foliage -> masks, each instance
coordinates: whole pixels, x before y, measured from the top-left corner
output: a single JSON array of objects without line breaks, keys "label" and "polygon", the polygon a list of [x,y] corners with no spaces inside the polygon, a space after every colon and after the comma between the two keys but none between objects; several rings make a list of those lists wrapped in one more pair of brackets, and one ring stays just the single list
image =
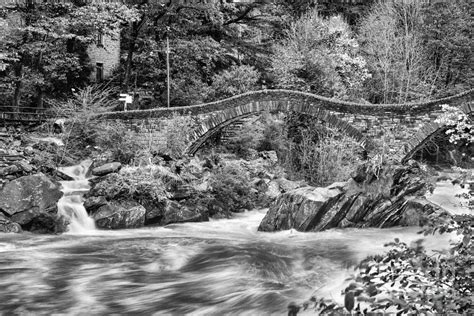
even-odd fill
[{"label": "foliage", "polygon": [[348,179],[352,170],[361,162],[357,156],[358,146],[352,139],[333,130],[318,130],[306,130],[301,133],[301,138],[299,142],[289,141],[287,144],[286,154],[283,159],[287,169],[294,177],[303,178],[311,184],[324,186],[337,181],[344,181]]},{"label": "foliage", "polygon": [[463,91],[472,87],[473,77],[472,73],[473,69],[472,41],[473,21],[471,14],[474,4],[468,0],[461,0],[459,1],[439,1],[431,5],[424,7],[423,13],[424,13],[422,33],[423,44],[428,53],[428,57],[436,72],[436,77],[435,84],[442,94],[450,93],[451,94],[455,91]]},{"label": "foliage", "polygon": [[423,27],[422,2],[413,0],[400,2],[394,1],[385,1],[376,3],[362,22],[360,28],[360,37],[363,44],[362,48],[368,59],[371,71],[374,75],[369,92],[374,101],[382,103],[401,103],[422,98],[431,93],[430,78],[432,74],[429,63],[426,62],[426,54],[422,40],[421,28]]},{"label": "foliage", "polygon": [[214,201],[211,202],[214,208],[218,208],[221,213],[225,214],[231,212],[239,212],[245,209],[253,209],[255,198],[252,194],[252,187],[248,173],[237,163],[230,162],[221,167],[211,176],[210,181],[211,192],[214,197]]},{"label": "foliage", "polygon": [[69,93],[71,88],[84,86],[89,81],[90,67],[86,51],[87,46],[93,41],[97,33],[113,34],[120,23],[130,21],[137,18],[135,11],[124,6],[110,3],[78,6],[68,3],[56,4],[31,4],[6,11],[9,16],[15,17],[10,21],[12,25],[3,35],[0,47],[3,62],[7,61],[6,75],[1,79],[15,83],[10,89],[14,91],[14,107],[18,108],[23,96],[32,102],[36,97],[38,106],[42,108],[43,96],[63,97]]},{"label": "foliage", "polygon": [[453,106],[446,105],[442,105],[443,113],[435,122],[451,127],[445,132],[449,137],[449,141],[454,144],[462,143],[468,146],[474,142],[474,127],[472,123],[464,112],[458,108]]},{"label": "foliage", "polygon": [[172,106],[196,104],[217,96],[209,95],[214,75],[230,69],[235,64],[242,64],[253,66],[261,72],[268,64],[268,42],[278,34],[286,13],[279,5],[262,3],[242,3],[214,2],[204,5],[190,5],[170,3],[161,5],[151,2],[137,6],[142,15],[139,21],[132,23],[131,27],[123,32],[124,65],[124,86],[130,87],[132,80],[136,78],[136,88],[150,91],[162,104],[166,103],[167,90],[166,83],[167,72],[166,63],[166,40],[170,42],[170,64],[171,92],[170,97]]},{"label": "foliage", "polygon": [[[472,290],[473,257],[474,253],[473,242],[473,232],[474,222],[471,215],[460,216],[453,218],[445,215],[443,225],[438,218],[437,224],[425,230],[426,235],[437,231],[441,234],[455,232],[459,237],[459,241],[455,243],[447,253],[439,252],[430,256],[423,247],[421,238],[410,247],[398,239],[388,244],[392,248],[387,254],[370,257],[366,259],[358,266],[359,270],[354,282],[349,285],[343,293],[346,299],[345,310],[358,312],[363,314],[372,313],[415,314],[471,314],[473,311]],[[313,299],[315,310],[329,312],[344,311],[343,307],[329,300],[321,299]]]},{"label": "foliage", "polygon": [[276,82],[279,87],[312,92],[328,96],[342,98],[348,96],[355,96],[358,89],[370,76],[366,68],[366,62],[358,53],[358,43],[352,36],[350,29],[340,16],[324,19],[318,15],[317,10],[311,10],[292,24],[286,34],[286,38],[279,44],[275,46],[275,50],[272,62],[272,71]]},{"label": "foliage", "polygon": [[179,158],[183,156],[189,144],[188,137],[191,133],[192,128],[194,123],[192,117],[188,116],[182,116],[176,115],[167,121],[162,137],[166,139],[166,143],[164,147],[160,146],[158,149],[159,152],[171,155],[174,158]]},{"label": "foliage", "polygon": [[218,100],[253,90],[255,90],[258,79],[260,75],[254,67],[245,65],[238,66],[234,65],[231,68],[213,76],[212,81],[210,98]]}]

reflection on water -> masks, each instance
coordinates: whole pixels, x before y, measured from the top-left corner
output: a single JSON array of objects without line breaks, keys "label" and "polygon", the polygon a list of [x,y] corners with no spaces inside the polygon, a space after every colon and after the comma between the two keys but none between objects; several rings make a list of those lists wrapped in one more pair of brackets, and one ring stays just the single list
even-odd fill
[{"label": "reflection on water", "polygon": [[[368,254],[382,252],[383,243],[398,237],[407,240],[417,240],[416,228],[336,230],[319,233],[300,233],[293,231],[273,233],[260,233],[256,231],[265,211],[252,211],[230,220],[218,220],[207,223],[187,223],[146,229],[115,231],[93,231],[88,235],[71,235],[48,236],[0,234],[0,311],[7,315],[30,313],[35,315],[56,313],[77,315],[120,314],[168,314],[219,315],[226,314],[253,315],[284,314],[289,302],[306,300],[316,289],[325,285],[334,286],[344,273],[346,267],[357,262]],[[427,245],[447,246],[447,240],[441,245],[437,239],[432,238]]]}]

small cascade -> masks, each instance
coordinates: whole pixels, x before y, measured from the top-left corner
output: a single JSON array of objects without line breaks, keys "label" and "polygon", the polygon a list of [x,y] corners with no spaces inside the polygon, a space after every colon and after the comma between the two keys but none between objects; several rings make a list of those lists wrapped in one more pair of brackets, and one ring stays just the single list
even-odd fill
[{"label": "small cascade", "polygon": [[58,170],[75,180],[69,181],[61,181],[62,189],[64,195],[58,202],[58,213],[69,219],[70,223],[68,227],[68,232],[73,233],[85,233],[95,230],[95,223],[93,219],[89,217],[86,210],[83,205],[84,200],[82,195],[88,192],[90,188],[89,183],[86,177],[89,169],[92,163],[89,159],[76,166],[58,168],[60,169]]}]

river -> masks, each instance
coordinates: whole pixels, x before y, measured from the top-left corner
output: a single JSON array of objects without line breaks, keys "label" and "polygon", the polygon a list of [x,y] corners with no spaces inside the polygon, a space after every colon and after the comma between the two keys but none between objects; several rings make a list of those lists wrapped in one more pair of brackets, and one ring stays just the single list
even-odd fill
[{"label": "river", "polygon": [[[73,315],[133,314],[169,314],[220,315],[224,314],[255,315],[284,314],[290,301],[300,302],[310,297],[315,290],[322,287],[326,295],[338,296],[339,286],[347,273],[347,267],[357,262],[365,256],[383,251],[383,243],[399,237],[406,241],[419,238],[415,228],[333,230],[320,233],[300,233],[293,231],[274,233],[257,233],[257,227],[265,212],[261,210],[239,214],[236,218],[202,223],[177,224],[164,227],[116,231],[98,231],[80,235],[66,234],[53,236],[3,234],[0,238],[0,310],[6,315],[30,313],[35,315],[55,313]],[[438,238],[431,238],[427,244],[440,246]]]},{"label": "river", "polygon": [[[71,232],[62,235],[0,234],[0,315],[105,315],[113,314],[170,315],[284,315],[290,302],[300,303],[314,294],[341,300],[340,292],[346,277],[353,273],[352,266],[368,255],[384,252],[383,244],[397,237],[406,243],[421,238],[416,227],[383,229],[337,229],[316,233],[300,233],[293,230],[274,233],[257,232],[257,228],[267,210],[256,210],[235,215],[233,219],[223,219],[200,223],[188,223],[129,230],[109,231],[95,230],[94,225],[82,217],[87,216],[81,204],[76,201],[75,191],[88,190],[88,185],[83,174],[77,174],[76,181],[64,186],[66,195],[58,204],[66,213],[74,211],[76,222],[82,229],[71,224]],[[443,249],[448,247],[450,237],[429,236],[424,244],[429,248]],[[444,184],[431,199],[446,203],[446,196],[450,192],[450,185]],[[459,201],[454,199],[450,202],[453,209]]]}]

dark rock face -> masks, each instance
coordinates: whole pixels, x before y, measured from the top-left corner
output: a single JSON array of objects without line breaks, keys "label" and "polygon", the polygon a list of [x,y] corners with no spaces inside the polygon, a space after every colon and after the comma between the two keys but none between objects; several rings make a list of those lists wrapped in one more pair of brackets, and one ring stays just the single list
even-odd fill
[{"label": "dark rock face", "polygon": [[143,227],[145,220],[145,215],[146,211],[144,207],[133,201],[126,201],[118,202],[114,201],[100,207],[92,216],[96,223],[97,227],[105,229],[115,229],[136,228]]},{"label": "dark rock face", "polygon": [[120,162],[111,162],[113,163],[108,163],[103,165],[99,167],[97,167],[92,170],[92,174],[98,176],[102,176],[119,171],[122,166]]},{"label": "dark rock face", "polygon": [[[299,231],[320,231],[336,227],[378,227],[382,228],[400,225],[406,226],[411,225],[419,225],[422,220],[422,216],[442,211],[435,205],[430,203],[423,196],[426,186],[416,168],[408,167],[397,170],[394,174],[389,197],[381,193],[372,195],[363,190],[355,191],[347,186],[334,185],[324,188],[304,187],[280,195],[272,205],[259,227],[259,231],[275,231],[293,228]],[[357,179],[363,179],[369,178],[362,176],[359,169]]]}]

